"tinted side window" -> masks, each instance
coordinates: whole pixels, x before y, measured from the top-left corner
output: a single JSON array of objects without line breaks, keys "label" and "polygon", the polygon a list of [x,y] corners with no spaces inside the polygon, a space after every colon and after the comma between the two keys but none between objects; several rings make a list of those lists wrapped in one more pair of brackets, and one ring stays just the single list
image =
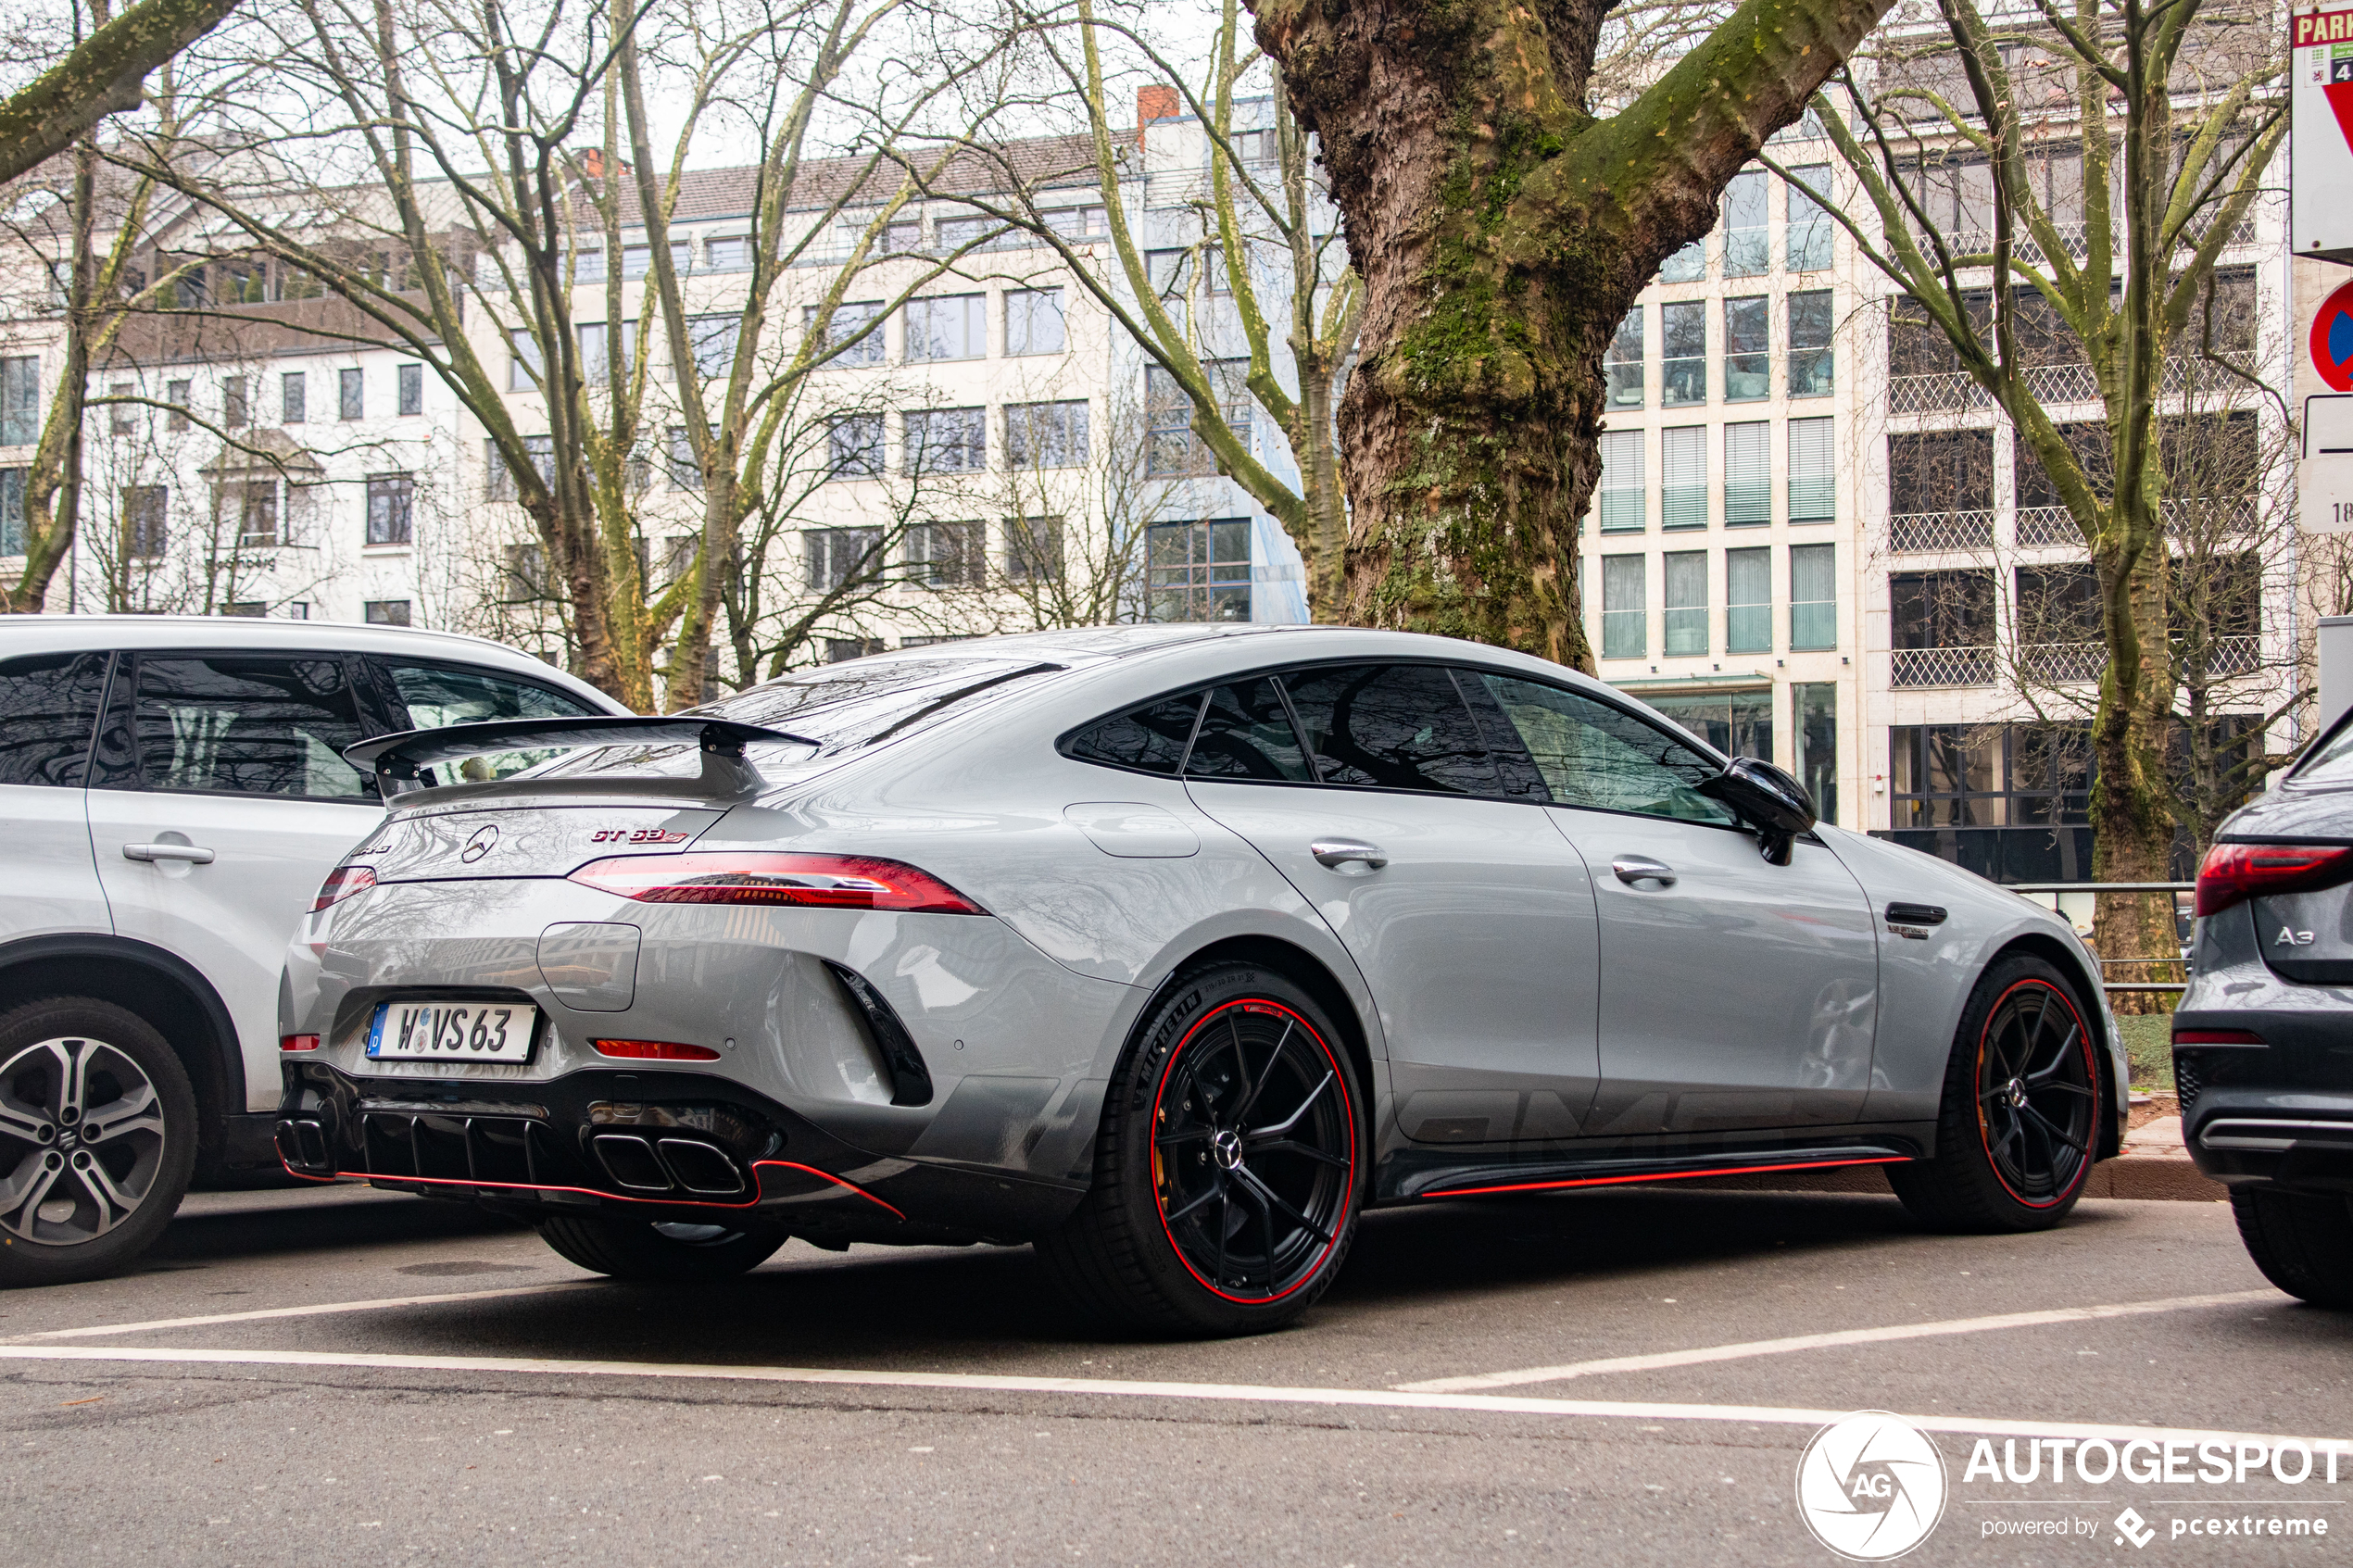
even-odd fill
[{"label": "tinted side window", "polygon": [[1284,678],[1322,782],[1424,791],[1491,795],[1498,792],[1497,777],[1471,716],[1446,670],[1434,666],[1353,666],[1297,671]]},{"label": "tinted side window", "polygon": [[1273,679],[1262,676],[1213,690],[1185,765],[1187,777],[1227,778],[1312,782],[1306,758]]},{"label": "tinted side window", "polygon": [[368,778],[342,759],[341,749],[363,737],[346,663],[336,656],[258,657],[222,653],[140,659],[133,716],[142,784],[149,789],[371,800],[376,798]]},{"label": "tinted side window", "polygon": [[104,689],[108,656],[103,653],[36,655],[0,663],[0,783],[79,787],[84,783],[91,739]]},{"label": "tinted side window", "polygon": [[[599,711],[572,696],[500,672],[434,664],[413,664],[378,659],[406,712],[408,729],[423,729],[502,720],[573,717]],[[537,749],[487,755],[465,759],[454,765],[459,780],[479,782],[505,777],[561,753],[558,750]]]},{"label": "tinted side window", "polygon": [[1505,797],[1538,804],[1549,804],[1554,797],[1534,760],[1521,740],[1517,731],[1478,671],[1458,668],[1452,672],[1458,689],[1472,711],[1495,767],[1500,793]]},{"label": "tinted side window", "polygon": [[1202,700],[1200,693],[1151,704],[1095,723],[1067,743],[1065,752],[1076,759],[1172,776],[1180,770]]},{"label": "tinted side window", "polygon": [[1693,786],[1721,771],[1718,764],[1656,727],[1612,707],[1555,687],[1486,673],[1478,677],[1518,734],[1556,803],[1722,823],[1733,822],[1733,815],[1718,802],[1697,793]]}]

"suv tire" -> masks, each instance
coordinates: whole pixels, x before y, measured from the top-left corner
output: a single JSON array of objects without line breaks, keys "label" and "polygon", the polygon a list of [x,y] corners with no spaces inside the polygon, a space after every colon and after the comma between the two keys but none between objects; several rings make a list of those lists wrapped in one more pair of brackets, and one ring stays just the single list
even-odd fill
[{"label": "suv tire", "polygon": [[1937,1128],[1937,1152],[1932,1159],[1885,1167],[1891,1185],[1912,1214],[1936,1230],[1984,1234],[2020,1233],[2048,1228],[2062,1221],[2080,1198],[2095,1157],[2106,1100],[2089,1015],[2075,984],[2053,964],[2033,956],[2015,954],[2000,959],[1982,976],[1965,1009],[1948,1060]]},{"label": "suv tire", "polygon": [[2281,1290],[2319,1307],[2353,1310],[2353,1201],[2333,1195],[2314,1195],[2241,1185],[2233,1187],[2229,1198],[2245,1248],[2265,1276]]},{"label": "suv tire", "polygon": [[1335,1028],[1314,999],[1286,976],[1260,966],[1224,962],[1181,976],[1139,1024],[1114,1073],[1098,1136],[1092,1183],[1074,1216],[1034,1245],[1062,1290],[1085,1311],[1131,1328],[1171,1336],[1231,1336],[1268,1331],[1295,1320],[1331,1285],[1353,1240],[1368,1160],[1354,1075]]},{"label": "suv tire", "polygon": [[0,1286],[45,1286],[90,1279],[116,1272],[151,1246],[171,1220],[189,1184],[197,1145],[197,1109],[183,1064],[149,1022],[117,1004],[82,997],[52,997],[26,1002],[0,1014]]},{"label": "suv tire", "polygon": [[736,1277],[765,1262],[789,1237],[785,1231],[761,1225],[738,1229],[725,1225],[666,1223],[600,1216],[564,1217],[546,1219],[537,1226],[542,1238],[563,1258],[584,1269],[624,1280],[656,1283],[711,1281]]}]

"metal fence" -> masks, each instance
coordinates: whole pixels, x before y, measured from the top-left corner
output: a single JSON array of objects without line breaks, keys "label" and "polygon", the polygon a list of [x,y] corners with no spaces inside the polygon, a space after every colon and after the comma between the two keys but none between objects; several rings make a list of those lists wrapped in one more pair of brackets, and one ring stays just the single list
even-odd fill
[{"label": "metal fence", "polygon": [[[2178,915],[2183,897],[2195,893],[2195,882],[2147,882],[2140,883],[2046,883],[2002,884],[2010,891],[2023,895],[2053,895],[2068,893],[2172,893]],[[2158,992],[2181,993],[2186,989],[2185,982],[2130,982],[2102,980],[2102,988],[2108,992],[2144,993]],[[2140,966],[2186,963],[2184,956],[2140,959],[2102,960],[2095,957],[2104,974],[2109,966]]]}]

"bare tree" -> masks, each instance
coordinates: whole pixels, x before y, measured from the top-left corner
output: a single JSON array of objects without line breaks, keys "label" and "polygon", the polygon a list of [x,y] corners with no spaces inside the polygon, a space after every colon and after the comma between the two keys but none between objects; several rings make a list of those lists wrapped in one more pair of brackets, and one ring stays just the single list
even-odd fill
[{"label": "bare tree", "polygon": [[78,6],[73,16],[76,41],[63,58],[30,84],[0,102],[0,185],[5,185],[66,150],[107,115],[139,107],[145,79],[216,26],[234,6],[236,0],[145,0],[115,18],[105,0],[94,0],[87,19],[94,28],[86,38],[80,35],[84,18]]}]

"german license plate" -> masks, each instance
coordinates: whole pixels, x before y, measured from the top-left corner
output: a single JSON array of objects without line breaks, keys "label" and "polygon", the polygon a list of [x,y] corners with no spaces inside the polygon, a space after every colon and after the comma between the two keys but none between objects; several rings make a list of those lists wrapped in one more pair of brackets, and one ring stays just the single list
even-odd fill
[{"label": "german license plate", "polygon": [[502,1062],[521,1062],[529,1060],[538,1013],[532,1005],[472,1000],[417,1000],[379,1004],[375,1010],[365,1050],[366,1057],[375,1060]]}]

